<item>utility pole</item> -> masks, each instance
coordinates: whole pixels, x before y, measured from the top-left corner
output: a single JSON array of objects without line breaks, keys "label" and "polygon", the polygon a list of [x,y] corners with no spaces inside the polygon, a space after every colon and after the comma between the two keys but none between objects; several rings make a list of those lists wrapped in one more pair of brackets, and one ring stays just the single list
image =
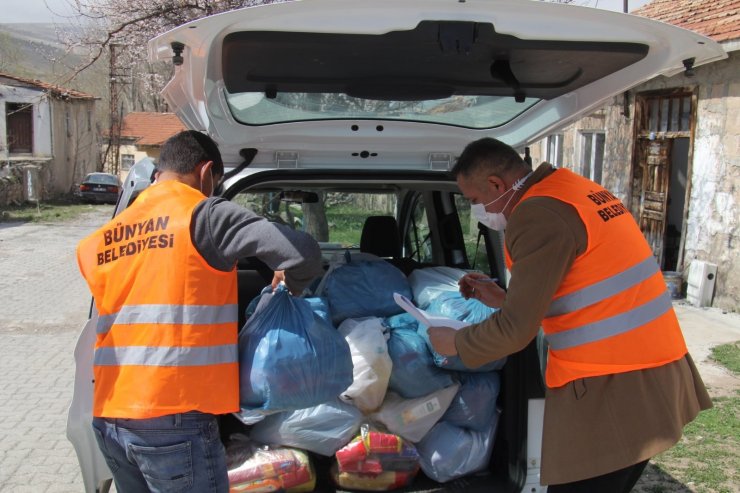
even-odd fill
[{"label": "utility pole", "polygon": [[127,79],[128,75],[124,70],[118,68],[117,63],[117,50],[121,45],[111,43],[109,46],[110,51],[109,62],[109,112],[110,124],[109,122],[108,145],[103,160],[104,164],[110,160],[110,172],[114,174],[118,174],[120,169],[120,151],[123,111],[123,104],[119,104],[119,95],[121,90],[120,86],[128,83]]},{"label": "utility pole", "polygon": [[109,139],[107,155],[111,155],[112,150],[111,167],[111,172],[118,175],[119,169],[120,147],[120,121],[118,107],[118,93],[116,71],[116,45],[112,43],[109,46],[110,51],[109,64],[109,116],[110,120],[109,133]]}]

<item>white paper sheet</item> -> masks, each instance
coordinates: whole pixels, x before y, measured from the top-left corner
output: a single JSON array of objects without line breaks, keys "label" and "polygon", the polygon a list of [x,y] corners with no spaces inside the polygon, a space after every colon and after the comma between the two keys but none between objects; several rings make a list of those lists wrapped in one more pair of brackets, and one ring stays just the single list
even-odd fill
[{"label": "white paper sheet", "polygon": [[446,317],[431,314],[417,307],[407,298],[399,293],[393,293],[394,299],[398,305],[422,324],[428,327],[450,327],[457,330],[471,324],[469,323]]}]

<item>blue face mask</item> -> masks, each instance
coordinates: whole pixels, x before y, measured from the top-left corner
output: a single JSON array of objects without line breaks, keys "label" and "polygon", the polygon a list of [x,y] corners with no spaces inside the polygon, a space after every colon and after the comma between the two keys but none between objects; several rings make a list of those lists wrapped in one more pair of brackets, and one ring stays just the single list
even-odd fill
[{"label": "blue face mask", "polygon": [[533,172],[531,172],[515,182],[511,189],[492,201],[486,204],[471,204],[471,212],[478,221],[489,228],[498,231],[503,231],[507,224],[507,220],[503,212],[514,197],[513,192],[500,212],[496,213],[487,212],[485,208],[501,199],[510,191],[518,191]]}]

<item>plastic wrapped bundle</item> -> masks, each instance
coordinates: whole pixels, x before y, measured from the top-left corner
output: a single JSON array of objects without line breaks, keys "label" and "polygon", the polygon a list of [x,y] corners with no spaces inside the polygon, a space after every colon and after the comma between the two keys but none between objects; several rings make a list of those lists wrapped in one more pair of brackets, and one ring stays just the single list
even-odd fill
[{"label": "plastic wrapped bundle", "polygon": [[490,461],[498,420],[498,412],[495,418],[488,428],[483,431],[475,431],[455,426],[445,421],[439,421],[417,445],[417,449],[421,459],[421,468],[427,476],[436,481],[442,483],[486,469]]},{"label": "plastic wrapped bundle", "polygon": [[458,377],[460,382],[460,388],[441,420],[450,424],[475,431],[483,431],[489,428],[491,424],[497,417],[496,403],[500,388],[500,376],[498,372],[489,372],[485,373],[460,373]]},{"label": "plastic wrapped bundle", "polygon": [[332,466],[332,475],[337,485],[343,488],[356,489],[370,491],[385,491],[405,486],[411,482],[419,470],[419,457],[415,447],[398,436],[393,434],[380,432],[366,424],[362,426],[360,435],[356,437],[347,445],[336,452],[336,461]]},{"label": "plastic wrapped bundle", "polygon": [[392,392],[388,393],[384,402],[379,411],[369,416],[374,420],[382,424],[391,432],[396,434],[413,443],[420,441],[445,413],[459,389],[459,384],[455,383],[449,387],[441,389],[422,397],[413,399],[405,399]]},{"label": "plastic wrapped bundle", "polygon": [[401,327],[391,329],[388,344],[388,351],[393,364],[389,385],[389,389],[406,398],[414,398],[423,396],[452,385],[454,381],[450,373],[439,368],[435,365],[432,354],[429,350],[425,341],[414,329]]},{"label": "plastic wrapped bundle", "polygon": [[335,398],[352,384],[352,360],[348,344],[336,330],[315,314],[307,301],[290,295],[284,286],[280,286],[271,294],[263,294],[254,312],[239,335],[240,404],[243,409],[264,411],[301,409],[317,405]]},{"label": "plastic wrapped bundle", "polygon": [[392,362],[389,355],[386,341],[385,328],[380,318],[371,317],[360,319],[347,319],[339,326],[338,330],[348,343],[351,351],[353,366],[353,384],[341,394],[341,398],[354,405],[364,413],[368,413],[374,411],[381,405],[386,393],[392,369]]},{"label": "plastic wrapped bundle", "polygon": [[258,447],[245,437],[238,436],[233,438],[226,446],[226,456],[230,493],[248,492],[284,491],[288,493],[310,492],[314,490],[316,482],[316,477],[308,455],[303,451],[286,448],[274,448]]},{"label": "plastic wrapped bundle", "polygon": [[368,491],[388,491],[402,488],[410,484],[414,480],[416,473],[400,471],[389,471],[378,474],[339,472],[336,468],[336,466],[332,466],[332,477],[336,484],[341,488],[345,488],[349,490]]},{"label": "plastic wrapped bundle", "polygon": [[458,280],[467,272],[460,269],[444,266],[438,266],[434,267],[428,267],[414,270],[408,278],[416,305],[425,310],[435,298],[441,294],[450,293],[459,293]]},{"label": "plastic wrapped bundle", "polygon": [[333,323],[337,325],[347,318],[358,318],[372,316],[385,317],[402,312],[400,307],[393,300],[393,292],[398,292],[411,298],[411,289],[405,275],[398,268],[379,258],[366,255],[357,258],[353,257],[345,263],[337,265],[328,271],[323,281],[320,294],[328,299]]},{"label": "plastic wrapped bundle", "polygon": [[250,438],[260,443],[275,444],[294,447],[311,451],[324,456],[331,456],[339,449],[348,443],[358,432],[364,416],[358,409],[351,405],[337,399],[311,408],[288,412],[284,412],[268,416],[251,428]]}]

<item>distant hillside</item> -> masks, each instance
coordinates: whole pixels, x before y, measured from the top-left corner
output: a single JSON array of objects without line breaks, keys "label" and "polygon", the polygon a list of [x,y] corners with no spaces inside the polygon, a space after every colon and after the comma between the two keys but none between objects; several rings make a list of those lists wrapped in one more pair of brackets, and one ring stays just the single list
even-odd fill
[{"label": "distant hillside", "polygon": [[74,68],[85,62],[80,53],[67,53],[64,44],[59,40],[57,30],[59,26],[41,23],[16,23],[12,24],[0,24],[0,72],[36,79],[89,93],[102,98],[108,93],[105,61],[101,61],[70,80],[74,73]]}]

